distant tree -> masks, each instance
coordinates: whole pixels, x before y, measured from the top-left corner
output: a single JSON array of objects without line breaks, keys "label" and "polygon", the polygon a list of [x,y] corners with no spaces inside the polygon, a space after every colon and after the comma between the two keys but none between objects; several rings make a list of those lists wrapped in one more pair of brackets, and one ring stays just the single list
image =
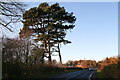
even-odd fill
[{"label": "distant tree", "polygon": [[76,61],[78,60],[72,61],[73,60],[68,60],[65,65],[69,66],[73,65],[72,66],[80,65],[79,66],[83,68],[96,67],[96,63],[97,64],[95,60],[82,60]]},{"label": "distant tree", "polygon": [[68,60],[66,63],[67,66],[72,66],[73,65],[73,61],[72,60]]},{"label": "distant tree", "polygon": [[112,64],[118,64],[118,57],[112,57],[108,58],[107,56],[107,58],[103,60],[98,62],[98,66],[100,70],[101,68],[101,70],[106,66],[108,66]]},{"label": "distant tree", "polygon": [[74,66],[78,64],[78,61],[76,60],[72,62],[74,63],[73,64]]}]

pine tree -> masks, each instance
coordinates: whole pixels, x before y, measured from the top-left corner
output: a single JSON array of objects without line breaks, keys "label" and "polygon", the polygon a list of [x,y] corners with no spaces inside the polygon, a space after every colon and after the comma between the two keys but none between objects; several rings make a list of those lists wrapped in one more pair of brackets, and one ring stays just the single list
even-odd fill
[{"label": "pine tree", "polygon": [[[60,61],[62,64],[62,60],[60,50],[60,45],[62,42],[65,43],[70,43],[70,41],[64,39],[66,35],[68,30],[73,29],[75,25],[74,24],[75,20],[76,21],[75,15],[74,17],[73,13],[68,13],[65,9],[64,7],[60,7],[58,3],[51,5],[50,5],[47,3],[42,3],[37,7],[32,8],[25,12],[25,14],[23,14],[23,19],[24,19],[23,23],[24,25],[23,29],[25,28],[30,30],[35,39],[33,39],[37,42],[41,41],[41,46],[44,48],[45,52],[43,58],[46,57],[48,58],[48,61],[50,65],[52,61],[51,57],[52,53],[51,49],[57,44],[57,52],[59,53]],[[24,33],[24,30],[23,31]]]}]

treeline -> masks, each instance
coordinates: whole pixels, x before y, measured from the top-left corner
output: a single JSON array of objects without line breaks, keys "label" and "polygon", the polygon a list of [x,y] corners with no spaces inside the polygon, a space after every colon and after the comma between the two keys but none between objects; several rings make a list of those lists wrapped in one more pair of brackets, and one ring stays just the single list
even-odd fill
[{"label": "treeline", "polygon": [[107,56],[107,58],[103,60],[98,62],[98,69],[101,70],[104,77],[104,78],[115,79],[113,78],[118,79],[119,79],[120,73],[119,75],[120,71],[120,57],[112,57],[108,58]]},{"label": "treeline", "polygon": [[98,62],[98,69],[101,70],[106,66],[113,64],[118,64],[118,57],[112,57],[108,58],[108,56],[106,59],[99,61]]},{"label": "treeline", "polygon": [[70,60],[68,61],[64,64],[66,67],[78,67],[85,68],[94,67],[95,68],[97,64],[98,63],[94,60],[77,60],[79,61],[75,60],[75,61]]}]

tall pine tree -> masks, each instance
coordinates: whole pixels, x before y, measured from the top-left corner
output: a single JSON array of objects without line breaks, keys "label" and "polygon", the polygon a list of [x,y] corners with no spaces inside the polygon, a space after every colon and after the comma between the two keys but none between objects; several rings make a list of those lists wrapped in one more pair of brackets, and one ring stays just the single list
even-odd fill
[{"label": "tall pine tree", "polygon": [[38,42],[40,41],[41,42],[41,46],[44,48],[45,54],[44,52],[43,58],[46,57],[48,58],[48,62],[50,65],[52,61],[51,57],[52,53],[51,49],[55,47],[57,44],[57,50],[55,50],[59,53],[60,61],[62,64],[62,60],[60,50],[60,45],[62,42],[65,43],[70,43],[70,41],[64,39],[66,35],[68,30],[73,29],[75,25],[74,24],[76,20],[75,16],[71,13],[67,12],[64,7],[60,7],[58,3],[51,5],[50,5],[47,3],[42,3],[37,7],[32,8],[25,12],[25,14],[23,14],[23,18],[24,20],[23,22],[24,26],[22,30],[21,30],[21,34],[23,34],[22,32],[26,32],[23,30],[29,30],[31,31],[35,41]]}]

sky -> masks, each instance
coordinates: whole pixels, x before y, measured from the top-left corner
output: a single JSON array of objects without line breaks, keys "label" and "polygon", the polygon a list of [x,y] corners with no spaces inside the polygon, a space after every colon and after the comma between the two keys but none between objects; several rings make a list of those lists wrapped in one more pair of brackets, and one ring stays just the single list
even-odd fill
[{"label": "sky", "polygon": [[[68,31],[66,38],[67,39],[73,42],[70,44],[65,45],[61,45],[61,51],[63,62],[65,62],[69,60],[78,60],[82,59],[89,60],[87,59],[99,61],[107,57],[117,56],[118,54],[118,17],[118,3],[116,2],[59,2],[60,6],[61,6],[65,7],[66,11],[71,12],[75,15],[77,19],[76,20],[74,29],[70,31]],[[25,2],[29,5],[27,9],[38,6],[41,3],[39,2]],[[19,29],[18,28],[17,33],[9,33],[10,37],[16,36],[19,31]],[[58,56],[57,56],[52,57],[58,60]],[[49,4],[52,4],[56,2],[54,2],[49,2]],[[22,24],[21,25],[22,27]]]}]

